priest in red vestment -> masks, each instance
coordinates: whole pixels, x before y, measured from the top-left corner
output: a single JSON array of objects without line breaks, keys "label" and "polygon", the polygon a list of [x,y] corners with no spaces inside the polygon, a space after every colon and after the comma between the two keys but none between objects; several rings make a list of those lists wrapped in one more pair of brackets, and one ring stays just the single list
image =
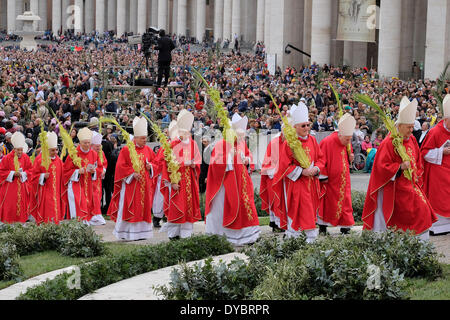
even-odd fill
[{"label": "priest in red vestment", "polygon": [[[364,229],[380,232],[390,228],[413,231],[420,239],[425,240],[429,239],[429,229],[437,219],[429,202],[421,188],[423,168],[418,145],[416,139],[412,135],[417,107],[417,99],[410,102],[408,98],[404,97],[400,104],[398,119],[396,123],[399,132],[403,137],[403,145],[412,161],[403,161],[394,148],[390,133],[381,143],[377,151],[370,179],[362,216],[364,224]],[[412,182],[404,176],[404,170],[412,169]]]},{"label": "priest in red vestment", "polygon": [[314,242],[318,234],[316,227],[316,218],[318,213],[319,205],[320,187],[318,178],[324,164],[324,157],[315,138],[309,134],[311,126],[309,119],[308,109],[304,103],[300,101],[299,105],[291,109],[291,123],[294,127],[311,164],[309,168],[302,168],[296,159],[287,141],[284,142],[280,152],[279,169],[275,175],[273,185],[274,195],[274,209],[278,211],[278,216],[287,212],[287,226],[286,237],[298,237],[303,231],[306,235],[306,239],[307,243]]},{"label": "priest in red vestment", "polygon": [[319,177],[322,188],[320,207],[318,217],[319,233],[326,234],[327,226],[340,226],[343,234],[349,233],[350,229],[354,224],[353,212],[351,194],[350,164],[354,157],[353,153],[348,155],[347,147],[351,142],[356,123],[356,121],[350,114],[346,113],[340,119],[338,125],[338,130],[322,140],[320,144],[320,148],[324,155],[325,164]]},{"label": "priest in red vestment", "polygon": [[[2,158],[0,165],[0,221],[7,224],[18,223],[25,223],[29,217],[29,202],[30,196],[29,192],[28,179],[31,174],[32,164],[30,159],[27,155],[28,147],[25,141],[25,138],[21,132],[15,132],[11,138],[11,142],[14,148],[12,152]],[[15,157],[17,154],[17,162],[15,165]]]},{"label": "priest in red vestment", "polygon": [[245,135],[248,121],[247,117],[240,117],[236,112],[232,119],[232,127],[235,131],[237,136],[233,144],[223,140],[216,143],[211,154],[210,165],[208,170],[206,194],[206,206],[205,210],[206,220],[206,226],[205,233],[212,234],[225,235],[230,243],[237,245],[250,244],[256,242],[260,235],[259,221],[255,205],[253,184],[249,173],[254,170],[253,158],[245,142]]},{"label": "priest in red vestment", "polygon": [[42,164],[42,153],[37,156],[34,162],[33,167],[31,180],[30,182],[31,186],[33,201],[30,202],[30,212],[38,225],[45,223],[52,223],[59,224],[60,221],[64,219],[63,200],[61,196],[63,193],[63,163],[57,154],[58,150],[57,142],[58,138],[55,132],[47,132],[48,145],[48,149],[50,156],[50,165],[47,171]]},{"label": "priest in red vestment", "polygon": [[101,148],[102,144],[102,135],[94,131],[92,137],[91,146],[92,150],[96,152],[99,158],[97,165],[96,171],[96,175],[97,179],[93,181],[94,203],[93,215],[97,216],[101,216],[102,199],[103,193],[102,184],[102,180],[104,179],[107,168],[107,160]]},{"label": "priest in red vestment", "polygon": [[[164,158],[164,149],[160,148],[157,153],[155,163],[159,164],[153,169],[157,168],[158,171],[155,171],[153,181],[154,179],[155,189],[152,209],[153,215],[153,228],[161,228],[160,222],[164,216],[164,197],[161,191],[162,171],[163,164]],[[176,125],[177,123],[174,119],[169,125],[167,134],[171,142],[178,138],[178,132]]]},{"label": "priest in red vestment", "polygon": [[429,131],[421,147],[421,153],[424,165],[424,184],[423,189],[425,194],[429,200],[439,220],[430,228],[430,235],[446,234],[450,232],[450,206],[446,200],[450,198],[450,95],[446,95],[443,101],[443,109],[444,119]]},{"label": "priest in red vestment", "polygon": [[65,197],[67,197],[67,202],[69,211],[67,216],[71,219],[77,219],[88,225],[102,225],[106,223],[102,215],[94,212],[94,182],[98,179],[96,171],[99,161],[97,153],[91,149],[92,131],[87,128],[82,128],[77,135],[80,143],[76,150],[78,156],[81,160],[81,167],[76,166],[69,155],[66,159],[63,168],[63,180],[65,188]]},{"label": "priest in red vestment", "polygon": [[199,182],[200,167],[202,159],[197,144],[191,137],[191,131],[194,119],[193,114],[183,108],[177,118],[176,129],[179,137],[171,141],[171,146],[177,161],[181,165],[178,172],[182,175],[179,184],[172,184],[166,162],[162,160],[162,174],[161,187],[164,198],[164,212],[167,218],[167,222],[160,231],[167,231],[168,237],[172,240],[190,237],[193,231],[193,224],[201,219],[199,191]]},{"label": "priest in red vestment", "polygon": [[274,176],[278,169],[278,165],[280,153],[280,150],[284,142],[284,137],[282,133],[280,133],[272,139],[269,143],[263,160],[261,172],[260,193],[261,203],[261,209],[265,211],[269,214],[270,221],[269,225],[275,233],[277,231],[282,231],[286,229],[287,219],[285,215],[281,216],[277,216],[273,210],[274,198],[274,193],[272,189],[273,180]]},{"label": "priest in red vestment", "polygon": [[154,184],[152,179],[153,175],[157,170],[153,170],[155,157],[153,150],[146,145],[147,137],[148,133],[147,128],[147,120],[144,118],[135,117],[133,124],[134,142],[140,166],[139,172],[135,171],[128,146],[124,146],[120,153],[116,164],[114,190],[111,202],[107,213],[116,224],[113,233],[117,238],[131,241],[147,239],[153,237],[151,212],[154,193]]}]

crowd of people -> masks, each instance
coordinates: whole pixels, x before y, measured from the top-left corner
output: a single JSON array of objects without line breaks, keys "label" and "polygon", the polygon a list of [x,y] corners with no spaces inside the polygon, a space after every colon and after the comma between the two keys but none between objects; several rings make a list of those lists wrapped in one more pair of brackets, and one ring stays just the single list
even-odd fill
[{"label": "crowd of people", "polygon": [[[0,160],[15,152],[14,139],[18,140],[16,133],[22,133],[26,147],[23,152],[37,163],[42,144],[39,136],[42,124],[47,132],[53,132],[61,140],[60,123],[78,147],[79,155],[89,154],[90,170],[76,169],[70,156],[66,156],[62,165],[64,176],[61,192],[73,195],[78,204],[72,208],[68,199],[64,205],[69,217],[77,217],[87,221],[95,215],[102,224],[101,213],[110,213],[120,226],[116,230],[117,235],[131,232],[125,221],[144,234],[148,233],[148,226],[136,225],[134,210],[124,211],[126,200],[129,175],[115,168],[130,165],[131,155],[128,146],[121,147],[127,142],[119,127],[108,122],[99,132],[99,120],[105,117],[113,117],[122,127],[136,138],[152,136],[152,141],[160,140],[145,121],[145,134],[136,135],[136,124],[141,112],[161,127],[169,137],[175,123],[179,124],[171,141],[177,145],[183,140],[196,152],[190,134],[200,131],[204,148],[209,146],[212,160],[225,155],[214,151],[222,140],[210,135],[211,129],[220,129],[221,119],[217,115],[210,96],[200,80],[193,76],[193,69],[198,70],[212,89],[218,90],[228,116],[241,132],[240,138],[251,133],[280,133],[283,124],[282,117],[293,116],[292,106],[305,106],[303,120],[295,124],[311,123],[307,136],[317,133],[338,131],[339,125],[337,101],[328,83],[336,87],[345,110],[355,121],[350,140],[354,153],[365,153],[381,147],[388,133],[378,116],[366,105],[355,100],[354,93],[365,93],[389,112],[393,119],[400,116],[400,100],[405,96],[417,103],[414,118],[413,133],[420,144],[426,140],[426,134],[444,118],[435,94],[436,81],[426,80],[405,81],[396,78],[379,80],[375,69],[311,65],[298,68],[277,69],[274,75],[270,74],[264,59],[264,46],[258,43],[256,53],[249,52],[196,49],[192,46],[181,46],[174,50],[169,84],[155,89],[130,90],[134,79],[155,77],[152,67],[157,65],[156,55],[151,56],[151,67],[146,70],[144,58],[140,50],[120,41],[104,41],[101,46],[90,45],[92,38],[77,50],[64,42],[43,44],[36,52],[28,52],[9,47],[0,49],[1,86],[0,93]],[[142,182],[142,173],[134,177],[133,189],[140,183],[145,186],[154,185],[161,189],[159,213],[171,211],[169,222],[175,222],[186,204],[186,199],[197,199],[199,190],[194,188],[190,197],[185,193],[188,188],[168,183],[169,169],[164,167],[161,150],[147,150],[144,143],[136,144],[138,153],[145,154],[146,168],[154,178],[160,176],[159,181]],[[210,182],[211,163],[200,173],[201,153],[200,149],[200,163],[182,165],[182,175],[191,170],[199,170],[191,178],[201,175],[209,177],[199,183],[206,192],[206,211],[221,208],[222,212],[215,215],[216,222],[225,216],[223,206],[231,205],[229,197],[232,183],[237,189],[248,188],[251,181],[245,174],[252,158],[247,147],[241,144],[243,165],[233,168],[221,167],[213,172],[222,172],[224,180],[229,171],[238,171],[242,180],[221,184]],[[103,188],[95,212],[87,208],[91,205],[75,198],[85,186],[70,189],[71,181],[76,185],[87,173],[104,177]],[[233,220],[229,220],[230,238],[254,240],[258,233],[255,222]],[[100,133],[104,154],[105,166],[99,164],[102,152],[90,152],[94,131]],[[241,208],[225,208],[235,212],[248,211],[248,218],[254,215],[253,195],[240,202]],[[310,227],[292,219],[283,225],[274,218],[274,225],[281,229],[306,230]],[[177,224],[170,233],[173,238],[189,234],[191,229],[181,230]],[[306,169],[307,177],[313,177],[324,170],[316,160],[317,173]],[[192,119],[192,125],[183,124],[180,114]],[[191,212],[189,224],[198,218],[198,211]],[[243,228],[251,231],[237,235],[235,231]],[[439,95],[449,93],[449,83]],[[123,185],[117,184],[117,174],[125,174],[119,179]],[[0,183],[4,186],[10,172]],[[288,209],[287,203],[277,214]],[[83,131],[88,124],[91,133]],[[180,200],[173,200],[174,195],[180,195]],[[276,106],[270,98],[270,92],[274,97]],[[282,176],[278,182],[284,181],[288,177]],[[241,119],[247,119],[243,128]],[[312,212],[319,207],[308,208]],[[84,146],[83,140],[90,142]],[[87,214],[79,215],[80,210]],[[157,164],[152,160],[159,159]]]}]

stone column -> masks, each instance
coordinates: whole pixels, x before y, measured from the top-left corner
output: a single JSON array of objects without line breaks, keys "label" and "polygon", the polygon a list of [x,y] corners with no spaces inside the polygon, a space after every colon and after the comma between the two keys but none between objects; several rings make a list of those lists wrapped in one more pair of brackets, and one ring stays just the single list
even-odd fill
[{"label": "stone column", "polygon": [[15,21],[16,16],[15,5],[15,0],[7,0],[7,30],[8,34],[13,32],[16,31],[15,25],[16,19]]},{"label": "stone column", "polygon": [[224,0],[215,0],[214,15],[214,41],[222,40],[223,38],[223,22],[224,4]]},{"label": "stone column", "polygon": [[233,40],[232,33],[232,0],[224,0],[223,22],[223,41],[228,40],[231,42]]},{"label": "stone column", "polygon": [[75,0],[74,5],[75,5],[74,20],[74,24],[75,34],[78,33],[83,33],[84,31],[84,1],[82,0]]},{"label": "stone column", "polygon": [[88,1],[85,1],[85,32],[87,33],[91,33],[94,29],[94,1],[92,0]]},{"label": "stone column", "polygon": [[138,0],[134,0],[129,2],[129,31],[134,33],[132,34],[136,35],[137,33],[137,21],[138,11],[137,13],[138,5]]},{"label": "stone column", "polygon": [[117,4],[116,0],[108,0],[108,12],[107,27],[108,31],[115,30],[116,30],[117,12]]},{"label": "stone column", "polygon": [[117,0],[117,11],[116,9],[117,15],[117,37],[121,37],[125,32],[126,28],[126,0]]},{"label": "stone column", "polygon": [[432,80],[436,80],[442,72],[447,61],[445,61],[446,57],[446,35],[444,31],[447,25],[447,18],[448,2],[444,0],[428,0],[426,33],[425,66],[424,64],[425,78]]},{"label": "stone column", "polygon": [[63,31],[64,31],[68,30],[72,22],[73,21],[69,21],[70,13],[68,13],[68,9],[71,4],[70,5],[70,0],[62,0],[62,9],[61,7],[62,15],[62,25]]},{"label": "stone column", "polygon": [[5,30],[7,30],[7,0],[1,0],[0,3],[0,29]]},{"label": "stone column", "polygon": [[265,10],[265,0],[257,0],[257,14],[256,33],[256,40],[257,42],[264,41],[264,30]]},{"label": "stone column", "polygon": [[[39,15],[39,0],[30,0],[30,9],[35,15]],[[39,26],[39,21],[35,21],[34,23],[33,21],[33,30],[36,31],[38,30]]]},{"label": "stone column", "polygon": [[416,0],[415,5],[415,10],[414,33],[414,42],[413,55],[413,59],[419,65],[424,62],[425,58],[425,47],[426,37],[427,15],[427,1]]},{"label": "stone column", "polygon": [[177,31],[176,33],[181,36],[185,36],[187,32],[187,0],[176,0],[178,1],[177,14]]},{"label": "stone column", "polygon": [[415,11],[415,0],[408,0],[402,2],[402,9],[401,38],[400,65],[399,70],[404,76],[408,77],[412,74],[414,38]]},{"label": "stone column", "polygon": [[264,43],[266,47],[266,49],[270,42],[270,41],[271,29],[270,31],[271,21],[271,13],[270,9],[271,1],[273,0],[265,0],[265,8],[264,23]]},{"label": "stone column", "polygon": [[138,0],[137,7],[137,33],[141,35],[145,33],[146,29],[147,17],[146,12],[147,14],[147,0]]},{"label": "stone column", "polygon": [[[312,0],[305,0],[304,3],[304,23],[303,28],[304,26],[303,33],[303,51],[309,54],[311,54],[311,43],[312,21]],[[308,64],[306,63],[311,63],[310,58],[306,56],[303,56],[303,63]]]},{"label": "stone column", "polygon": [[178,0],[173,0],[172,18],[172,33],[174,34],[178,34]]},{"label": "stone column", "polygon": [[241,10],[240,6],[241,2],[240,0],[233,0],[232,3],[232,16],[231,21],[232,19],[232,25],[231,29],[232,33],[232,43],[234,46],[234,40],[237,35],[237,37],[240,42],[241,38]]},{"label": "stone column", "polygon": [[343,61],[343,65],[352,66],[353,66],[353,43],[355,42],[349,41],[344,41],[344,46]]},{"label": "stone column", "polygon": [[331,36],[332,4],[332,0],[313,0],[312,3],[311,38],[311,63],[315,62],[320,65],[326,64],[330,64],[331,60]]},{"label": "stone column", "polygon": [[[55,36],[57,36],[61,28],[61,0],[53,0],[52,3],[52,31]],[[8,4],[10,2],[14,2],[14,0],[8,0]]]},{"label": "stone column", "polygon": [[105,30],[105,0],[96,0],[95,20],[95,30],[99,32],[99,35],[103,35],[103,34]]},{"label": "stone column", "polygon": [[156,27],[158,26],[158,1],[160,0],[151,0],[151,26]]},{"label": "stone column", "polygon": [[399,77],[400,57],[401,34],[402,2],[400,1],[395,1],[381,0],[380,17],[379,44],[378,67],[378,72],[381,78],[395,77]]},{"label": "stone column", "polygon": [[163,29],[167,31],[167,26],[168,6],[168,1],[166,0],[158,0],[158,27],[159,29]]},{"label": "stone column", "polygon": [[201,43],[203,40],[205,34],[206,22],[206,0],[197,0],[196,3],[196,9],[197,15],[196,13],[197,18],[196,29],[196,34],[197,40]]},{"label": "stone column", "polygon": [[47,22],[47,13],[48,11],[47,0],[39,0],[38,13],[39,17],[40,15],[41,20],[39,23],[39,28],[38,26],[39,31],[45,31],[48,29]]}]

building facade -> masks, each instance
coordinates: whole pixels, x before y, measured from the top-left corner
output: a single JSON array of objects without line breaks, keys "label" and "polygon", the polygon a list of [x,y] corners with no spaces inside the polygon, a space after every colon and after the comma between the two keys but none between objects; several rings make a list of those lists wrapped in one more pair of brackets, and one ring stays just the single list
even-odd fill
[{"label": "building facade", "polygon": [[[35,24],[37,30],[52,30],[54,34],[72,28],[76,32],[113,31],[120,35],[126,32],[141,34],[150,26],[162,28],[171,33],[193,37],[201,41],[205,38],[233,42],[237,38],[246,43],[264,42],[267,54],[272,56],[277,65],[282,67],[313,63],[339,65],[347,65],[353,67],[376,67],[381,77],[406,77],[411,74],[414,61],[421,67],[425,78],[436,79],[450,59],[450,0],[0,0],[0,28],[10,33],[22,29],[22,24],[14,19],[25,10],[31,10],[43,19]],[[367,13],[358,11],[367,1],[373,2],[377,9],[374,14],[374,38],[370,41],[354,41],[338,39],[340,17],[348,13],[342,13],[342,2],[348,3],[362,16]],[[288,55],[285,50],[288,43],[311,55],[309,57],[292,50]],[[369,13],[365,19],[372,19]]]}]

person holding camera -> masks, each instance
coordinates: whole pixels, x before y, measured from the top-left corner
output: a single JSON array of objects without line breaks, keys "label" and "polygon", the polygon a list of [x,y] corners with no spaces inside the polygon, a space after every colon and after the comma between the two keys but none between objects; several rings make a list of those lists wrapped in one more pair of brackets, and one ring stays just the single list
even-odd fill
[{"label": "person holding camera", "polygon": [[169,37],[167,37],[164,30],[160,30],[159,34],[160,38],[158,40],[158,44],[154,49],[159,51],[158,58],[158,73],[157,86],[161,86],[163,75],[165,79],[164,86],[168,86],[167,85],[170,73],[170,64],[172,60],[171,51],[176,48],[173,42]]}]

